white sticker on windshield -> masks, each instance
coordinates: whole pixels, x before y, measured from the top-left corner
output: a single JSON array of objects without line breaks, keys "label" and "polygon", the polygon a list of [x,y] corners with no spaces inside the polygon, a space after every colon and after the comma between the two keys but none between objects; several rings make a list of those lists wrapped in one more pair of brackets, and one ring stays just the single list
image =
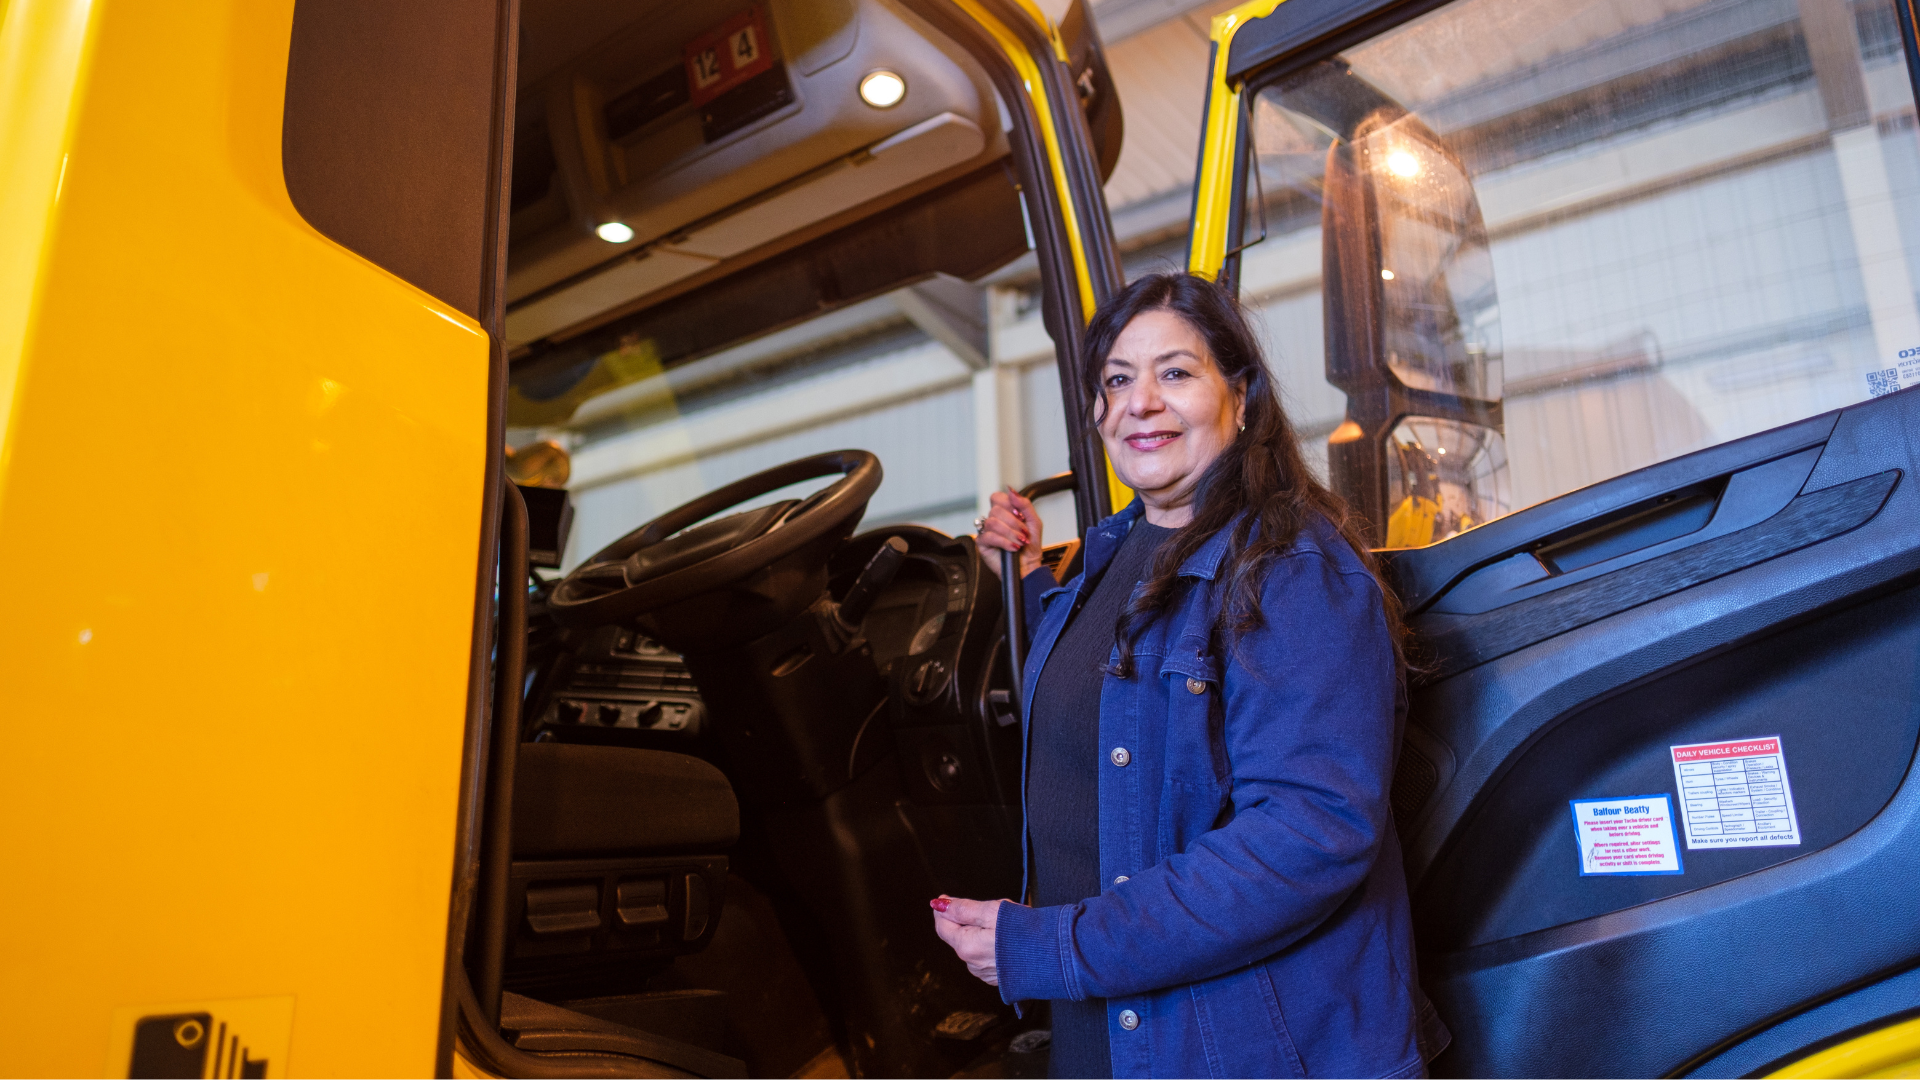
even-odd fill
[{"label": "white sticker on windshield", "polygon": [[1681,874],[1683,870],[1675,841],[1672,812],[1666,794],[1627,798],[1570,800],[1580,848],[1582,876]]},{"label": "white sticker on windshield", "polygon": [[1688,849],[1800,845],[1801,837],[1779,735],[1721,742],[1673,746],[1671,752],[1680,796]]},{"label": "white sticker on windshield", "polygon": [[1865,373],[1870,397],[1880,397],[1920,383],[1920,347],[1900,351],[1894,366]]}]

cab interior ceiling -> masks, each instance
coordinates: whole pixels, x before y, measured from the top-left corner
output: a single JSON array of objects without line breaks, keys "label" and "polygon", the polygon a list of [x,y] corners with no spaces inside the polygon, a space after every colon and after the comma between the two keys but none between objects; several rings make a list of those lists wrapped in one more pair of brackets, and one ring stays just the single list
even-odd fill
[{"label": "cab interior ceiling", "polygon": [[[1026,252],[1028,244],[1001,111],[985,71],[958,46],[894,0],[731,0],[694,4],[673,0],[529,0],[522,6],[519,101],[515,131],[506,326],[519,405],[564,394],[594,373],[596,357],[639,344],[654,371],[937,274],[974,280]],[[767,57],[747,61],[704,93],[693,88],[687,50],[720,30],[765,27]],[[907,95],[890,109],[869,106],[858,93],[861,77],[882,68],[904,76]],[[594,231],[608,221],[632,228],[632,239],[612,244]]]}]

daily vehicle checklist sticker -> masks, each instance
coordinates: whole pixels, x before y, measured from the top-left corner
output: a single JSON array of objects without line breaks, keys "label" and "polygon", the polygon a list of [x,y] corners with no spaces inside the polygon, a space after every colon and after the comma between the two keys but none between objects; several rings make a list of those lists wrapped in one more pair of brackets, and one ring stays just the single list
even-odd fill
[{"label": "daily vehicle checklist sticker", "polygon": [[1801,838],[1779,735],[1721,742],[1673,746],[1671,752],[1680,797],[1688,849],[1800,845]]}]

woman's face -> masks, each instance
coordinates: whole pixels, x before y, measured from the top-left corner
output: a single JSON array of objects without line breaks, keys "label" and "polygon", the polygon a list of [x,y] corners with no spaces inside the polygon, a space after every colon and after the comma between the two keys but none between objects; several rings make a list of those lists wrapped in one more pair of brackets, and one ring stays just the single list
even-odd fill
[{"label": "woman's face", "polygon": [[1232,442],[1244,420],[1244,392],[1227,382],[1201,335],[1182,316],[1161,308],[1138,314],[1119,335],[1103,366],[1102,381],[1106,411],[1098,426],[1108,456],[1119,478],[1142,497],[1150,523],[1176,528],[1190,520],[1193,491],[1207,468]]}]

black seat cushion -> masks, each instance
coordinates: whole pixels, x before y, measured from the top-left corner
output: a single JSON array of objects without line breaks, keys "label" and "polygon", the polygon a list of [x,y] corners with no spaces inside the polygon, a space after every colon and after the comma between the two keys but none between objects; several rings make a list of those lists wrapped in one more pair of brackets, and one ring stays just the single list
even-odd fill
[{"label": "black seat cushion", "polygon": [[718,853],[731,846],[739,837],[739,806],[728,781],[717,768],[692,756],[652,750],[546,742],[521,744],[514,784],[512,846],[515,857],[562,858],[682,852]]}]

